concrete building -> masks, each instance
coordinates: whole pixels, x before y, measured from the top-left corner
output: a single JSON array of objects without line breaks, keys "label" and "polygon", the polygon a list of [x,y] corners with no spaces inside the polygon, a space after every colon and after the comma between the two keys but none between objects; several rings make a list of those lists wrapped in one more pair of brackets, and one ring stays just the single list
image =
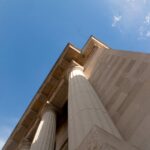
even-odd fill
[{"label": "concrete building", "polygon": [[150,55],[146,54],[112,49],[91,36],[81,51],[70,44],[68,44],[36,94],[4,146],[2,150],[84,150],[150,150]]}]

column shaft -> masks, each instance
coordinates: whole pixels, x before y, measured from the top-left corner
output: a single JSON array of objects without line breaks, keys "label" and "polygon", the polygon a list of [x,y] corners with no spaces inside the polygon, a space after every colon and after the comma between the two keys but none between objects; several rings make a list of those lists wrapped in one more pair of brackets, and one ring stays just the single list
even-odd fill
[{"label": "column shaft", "polygon": [[69,83],[68,104],[68,110],[69,134],[69,150],[73,150],[77,148],[88,133],[94,126],[94,125],[98,125],[99,127],[112,134],[119,138],[121,138],[120,134],[119,133],[108,114],[106,110],[98,96],[89,82],[86,78],[82,70],[77,67],[71,71],[71,72],[69,76]]},{"label": "column shaft", "polygon": [[50,109],[47,109],[44,113],[40,122],[37,130],[33,141],[31,146],[31,150],[54,150],[55,141],[56,127],[56,115],[54,111]]}]

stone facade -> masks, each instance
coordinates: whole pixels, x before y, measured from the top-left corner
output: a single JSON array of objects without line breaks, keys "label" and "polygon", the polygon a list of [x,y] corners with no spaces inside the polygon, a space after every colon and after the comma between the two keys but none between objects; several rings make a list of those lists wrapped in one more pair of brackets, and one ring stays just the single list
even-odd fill
[{"label": "stone facade", "polygon": [[126,51],[114,50],[104,44],[91,36],[81,51],[70,44],[66,46],[62,54],[46,78],[17,125],[4,146],[2,150],[84,150],[150,150],[150,99],[150,55],[146,54]]},{"label": "stone facade", "polygon": [[126,141],[142,150],[150,150],[150,143],[148,139],[150,138],[150,131],[149,133],[150,122],[149,118],[150,114],[150,108],[149,110],[150,103],[149,99],[150,95],[149,89],[150,89],[150,54],[145,54],[126,51],[111,50],[111,49],[107,51],[103,50],[97,49],[92,57],[87,63],[86,66],[87,70],[86,71],[89,76],[89,80],[90,82],[101,99],[110,116],[123,137]]}]

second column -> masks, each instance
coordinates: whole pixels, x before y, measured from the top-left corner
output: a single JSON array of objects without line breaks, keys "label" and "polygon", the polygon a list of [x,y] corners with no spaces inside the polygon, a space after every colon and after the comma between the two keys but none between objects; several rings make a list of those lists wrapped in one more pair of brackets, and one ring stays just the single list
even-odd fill
[{"label": "second column", "polygon": [[33,141],[31,146],[31,150],[54,150],[55,141],[56,127],[56,114],[54,110],[51,106],[47,104],[43,112],[42,118],[40,122],[37,130]]}]

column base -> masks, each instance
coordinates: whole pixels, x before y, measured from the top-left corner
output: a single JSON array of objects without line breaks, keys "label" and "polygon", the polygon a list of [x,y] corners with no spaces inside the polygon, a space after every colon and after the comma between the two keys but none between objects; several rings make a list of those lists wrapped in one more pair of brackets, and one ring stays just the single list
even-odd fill
[{"label": "column base", "polygon": [[122,140],[121,140],[113,135],[102,129],[95,125],[88,134],[77,149],[78,150],[88,150],[86,149],[91,150],[137,150],[136,148],[132,146],[128,143]]}]

